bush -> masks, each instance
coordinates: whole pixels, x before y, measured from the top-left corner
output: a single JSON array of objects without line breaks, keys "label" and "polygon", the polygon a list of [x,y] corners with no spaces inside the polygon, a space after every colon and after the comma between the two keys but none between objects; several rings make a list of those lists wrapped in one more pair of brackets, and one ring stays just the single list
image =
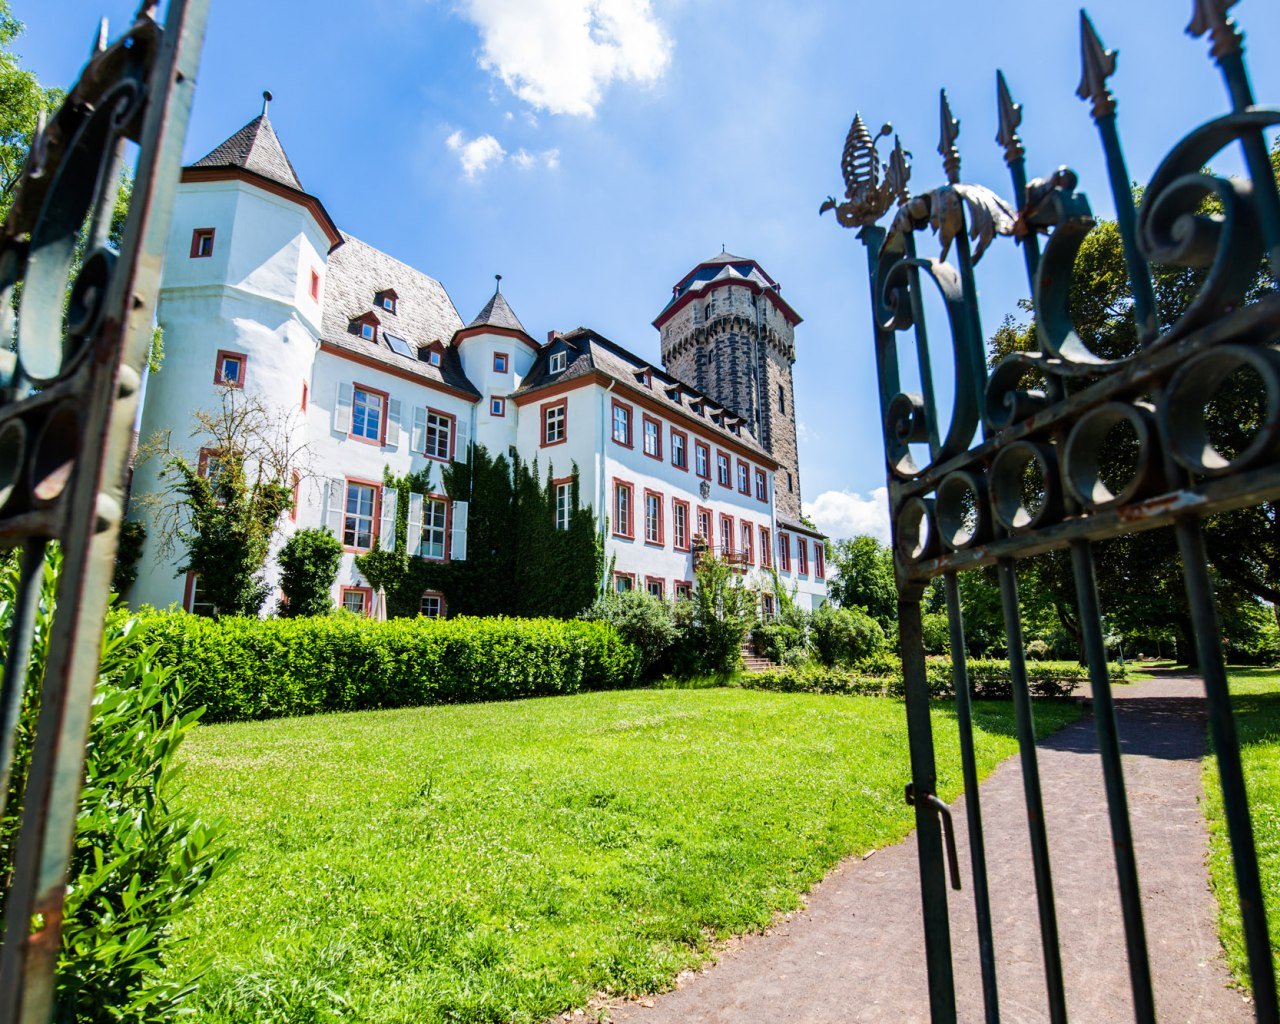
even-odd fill
[{"label": "bush", "polygon": [[1029,642],[1026,646],[1026,658],[1031,661],[1043,661],[1048,659],[1050,652],[1050,645],[1045,641],[1040,639],[1036,639]]},{"label": "bush", "polygon": [[813,612],[810,634],[814,652],[824,666],[850,666],[881,651],[884,646],[884,634],[876,621],[860,609],[846,608],[838,609],[828,603]]},{"label": "bush", "polygon": [[315,713],[511,699],[623,687],[635,684],[639,653],[605,622],[510,618],[398,619],[382,622],[351,616],[261,620],[254,618],[207,619],[180,612],[152,612],[144,621],[149,639],[160,645],[158,659],[184,673],[191,702],[206,704],[209,721],[256,719]]},{"label": "bush", "polygon": [[651,679],[656,671],[667,667],[671,659],[671,649],[679,636],[671,605],[638,589],[626,592],[602,594],[583,616],[585,620],[606,622],[614,628],[622,639],[635,647],[639,656],[638,674],[641,679]]},{"label": "bush", "polygon": [[949,654],[951,649],[949,617],[944,613],[937,612],[924,614],[922,618],[922,627],[923,645],[928,654]]},{"label": "bush", "polygon": [[279,609],[281,615],[287,617],[324,615],[332,609],[331,590],[340,565],[342,544],[327,528],[301,529],[294,533],[283,546],[276,557],[282,571],[280,586],[284,596]]},{"label": "bush", "polygon": [[[174,1019],[181,1013],[200,971],[194,968],[181,977],[165,973],[173,922],[228,860],[230,850],[221,843],[221,823],[201,821],[194,813],[171,808],[175,752],[202,713],[199,709],[182,714],[175,710],[185,702],[182,686],[171,669],[160,667],[134,621],[113,610],[106,623],[99,683],[93,706],[82,791],[80,795],[55,980],[55,1020],[131,1024]],[[0,879],[11,878],[22,792],[29,770],[38,704],[36,685],[44,673],[59,557],[55,552],[46,563],[43,598],[38,613],[5,816],[0,822]],[[10,559],[0,569],[0,657],[5,656],[18,572]],[[0,913],[6,897],[0,890]]]},{"label": "bush", "polygon": [[756,624],[752,630],[753,645],[757,653],[775,662],[781,663],[789,653],[797,650],[807,656],[805,630],[787,622],[776,621]]},{"label": "bush", "polygon": [[700,671],[707,674],[725,674],[737,669],[741,661],[741,648],[754,617],[756,594],[744,585],[742,577],[720,558],[707,557],[702,559],[695,573],[696,585],[692,597],[693,614],[690,624],[690,634],[685,641],[693,644],[701,662]]}]

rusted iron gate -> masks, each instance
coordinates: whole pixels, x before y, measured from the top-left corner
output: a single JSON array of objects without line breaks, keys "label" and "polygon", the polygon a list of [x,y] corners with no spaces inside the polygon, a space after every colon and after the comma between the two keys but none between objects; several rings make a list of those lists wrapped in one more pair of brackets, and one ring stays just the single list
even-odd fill
[{"label": "rusted iron gate", "polygon": [[[65,887],[85,754],[85,745],[124,496],[126,469],[143,368],[149,350],[162,262],[209,0],[170,0],[164,25],[157,22],[158,0],[144,0],[131,27],[110,45],[104,21],[82,74],[57,113],[39,126],[9,216],[0,229],[0,480],[0,551],[21,548],[21,573],[0,696],[0,815],[4,815],[46,546],[59,542],[64,558],[45,674],[39,684],[39,711],[0,949],[0,1024],[42,1024],[49,1019]],[[119,250],[108,244],[112,213],[128,143],[137,144],[133,194]],[[78,242],[83,244],[83,259],[73,279]],[[12,300],[22,284],[15,325]]]},{"label": "rusted iron gate", "polygon": [[[958,866],[946,808],[937,797],[920,605],[926,584],[941,576],[948,610],[986,1021],[1000,1018],[957,573],[994,565],[1002,600],[1025,790],[1050,1020],[1067,1021],[1052,881],[1025,664],[1016,561],[1059,549],[1069,550],[1092,692],[1137,1021],[1155,1021],[1154,998],[1091,544],[1123,533],[1171,525],[1176,533],[1220,775],[1258,1021],[1278,1022],[1276,985],[1252,830],[1201,523],[1204,516],[1280,499],[1280,293],[1246,302],[1246,290],[1265,256],[1272,281],[1280,281],[1280,206],[1263,131],[1280,123],[1280,111],[1256,107],[1244,61],[1241,33],[1227,13],[1237,0],[1195,0],[1189,35],[1204,37],[1227,86],[1230,112],[1194,129],[1169,151],[1136,207],[1121,147],[1110,79],[1117,63],[1081,12],[1082,98],[1101,135],[1129,282],[1140,348],[1126,358],[1104,358],[1075,331],[1068,308],[1075,254],[1094,223],[1074,173],[1065,168],[1028,183],[1019,131],[1021,111],[998,72],[998,135],[1012,179],[1013,203],[961,179],[957,123],[942,95],[940,152],[947,184],[912,197],[907,156],[899,141],[882,166],[870,133],[856,117],[843,153],[846,201],[827,200],[843,226],[858,228],[868,256],[899,600],[912,778],[908,796],[915,803],[931,1013],[935,1023],[956,1020],[944,858],[958,886]],[[1022,247],[1036,314],[1038,350],[1008,355],[988,373],[975,286],[974,266],[996,235],[1013,235]],[[1208,407],[1229,377],[1251,375],[1263,395],[1262,417],[1248,443],[1227,454],[1215,448]],[[922,299],[923,287],[936,288],[946,309],[955,400],[949,423],[938,420]],[[1200,268],[1204,282],[1182,317],[1161,332],[1151,265]],[[898,349],[901,332],[914,342],[921,391],[907,394],[900,385]],[[1116,432],[1129,433],[1134,459],[1128,478],[1117,480],[1105,452]],[[1247,180],[1221,178],[1203,170],[1220,151],[1237,146],[1243,157]],[[917,256],[915,233],[931,225],[941,238],[942,259]],[[876,223],[896,204],[888,231]]]}]

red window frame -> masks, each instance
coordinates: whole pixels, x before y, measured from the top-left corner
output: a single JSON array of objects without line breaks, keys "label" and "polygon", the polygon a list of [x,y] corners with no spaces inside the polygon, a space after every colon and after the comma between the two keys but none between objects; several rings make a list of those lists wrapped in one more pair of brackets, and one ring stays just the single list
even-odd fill
[{"label": "red window frame", "polygon": [[737,485],[738,492],[744,495],[750,496],[751,490],[751,470],[749,464],[744,460],[738,458],[736,467]]},{"label": "red window frame", "polygon": [[[691,531],[690,502],[679,499],[673,498],[672,502],[673,520],[673,549],[679,551],[689,551],[691,546]],[[676,508],[682,508],[684,512],[684,542],[681,543],[678,530],[676,512]]]},{"label": "red window frame", "polygon": [[[656,418],[646,413],[642,415],[642,450],[646,456],[661,461],[663,457],[662,450],[662,422]],[[654,428],[655,452],[649,452],[647,447],[648,429],[651,424]]]},{"label": "red window frame", "polygon": [[301,411],[305,413],[307,410],[308,404],[309,390],[307,382],[303,380],[302,384],[301,401]]},{"label": "red window frame", "polygon": [[[221,349],[217,352],[213,382],[217,385],[240,389],[244,389],[244,382],[247,371],[247,354]],[[229,381],[224,378],[223,371],[224,360],[230,360],[239,363],[239,375],[237,380]]]},{"label": "red window frame", "polygon": [[[210,258],[214,253],[215,228],[210,227],[206,228],[197,228],[193,230],[190,251],[190,258]],[[202,251],[204,241],[208,241],[208,251]]]},{"label": "red window frame", "polygon": [[[422,530],[425,535],[426,524],[425,522],[426,504],[436,502],[444,503],[445,509],[445,515],[443,553],[441,557],[418,555],[422,559],[431,563],[440,564],[450,562],[452,557],[452,543],[453,501],[446,493],[428,493],[423,495],[424,501],[424,518]],[[421,536],[419,543],[421,547]]]},{"label": "red window frame", "polygon": [[772,567],[772,554],[770,528],[761,525],[759,529],[761,560],[760,565],[765,568]]},{"label": "red window frame", "polygon": [[[717,448],[716,453],[716,479],[720,486],[733,490],[733,461],[729,453]],[[723,479],[720,470],[723,465],[724,470]]]},{"label": "red window frame", "polygon": [[759,501],[766,503],[768,502],[768,495],[767,476],[764,470],[757,468],[755,471],[755,480],[756,496]]},{"label": "red window frame", "polygon": [[768,620],[771,620],[776,616],[774,595],[770,593],[764,593],[761,595],[763,616]]},{"label": "red window frame", "polygon": [[184,588],[183,602],[182,606],[185,611],[191,614],[201,614],[194,611],[193,607],[198,574],[188,570],[186,577]]},{"label": "red window frame", "polygon": [[740,521],[740,536],[742,543],[742,551],[745,557],[746,564],[751,565],[755,565],[754,546],[754,527],[747,519]]},{"label": "red window frame", "polygon": [[[661,577],[649,576],[645,576],[646,592],[647,593],[660,599],[665,599],[665,579]],[[653,594],[650,588],[653,584],[657,585],[658,590],[657,594]]]},{"label": "red window frame", "polygon": [[807,576],[809,571],[808,560],[808,544],[806,539],[802,537],[797,537],[797,574],[803,576]]},{"label": "red window frame", "polygon": [[790,534],[779,532],[777,536],[779,561],[779,569],[784,572],[790,573],[791,567]]},{"label": "red window frame", "polygon": [[675,600],[686,600],[691,599],[692,594],[693,582],[689,580],[673,580],[673,596]]},{"label": "red window frame", "polygon": [[363,616],[368,617],[372,615],[372,611],[373,591],[371,587],[357,586],[344,586],[340,587],[340,592],[338,606],[345,609],[345,597],[347,593],[356,592],[360,593],[364,595],[364,607]]},{"label": "red window frame", "polygon": [[[438,618],[442,619],[447,617],[447,602],[443,591],[428,590],[423,592],[420,599],[420,604],[419,617]],[[422,600],[428,597],[435,597],[439,599],[439,603],[440,611],[438,616],[431,617],[423,615],[421,608]]]},{"label": "red window frame", "polygon": [[[541,447],[547,447],[565,443],[567,439],[567,398],[558,401],[546,403],[540,406],[540,427]],[[564,417],[562,435],[558,441],[547,441],[547,417],[549,412],[558,407],[564,411]]]},{"label": "red window frame", "polygon": [[636,589],[637,574],[633,572],[615,570],[613,576],[614,592],[621,592],[618,588],[617,584],[622,579],[626,579],[630,581],[630,590]]},{"label": "red window frame", "polygon": [[[695,473],[700,479],[712,480],[712,466],[710,446],[703,442],[695,440]],[[705,454],[706,473],[698,473],[696,469],[697,464],[696,455],[696,451],[700,451]]]},{"label": "red window frame", "polygon": [[[571,475],[552,479],[552,488],[551,492],[553,507],[553,523],[557,529],[568,529],[571,523],[573,514],[573,493],[572,486],[575,478]],[[560,526],[558,515],[559,511],[559,488],[569,486],[568,517],[564,526]]]},{"label": "red window frame", "polygon": [[490,407],[489,411],[491,416],[497,418],[505,418],[506,412],[506,398],[501,396],[490,396]]},{"label": "red window frame", "polygon": [[453,461],[453,457],[456,451],[457,437],[457,415],[438,409],[427,407],[426,412],[427,422],[433,414],[448,419],[450,423],[450,431],[448,451],[444,457],[426,452],[426,437],[429,430],[429,421],[424,429],[424,449],[423,456],[428,459],[439,462],[449,463]]},{"label": "red window frame", "polygon": [[[495,351],[493,354],[492,364],[493,372],[506,375],[511,372],[511,360],[509,352],[501,352]],[[502,360],[502,368],[499,367],[499,360]]]},{"label": "red window frame", "polygon": [[[613,517],[612,530],[613,536],[629,539],[634,539],[634,484],[622,480],[613,477],[612,506]],[[626,491],[628,496],[627,505],[627,518],[624,531],[618,512],[618,496],[620,489]]]},{"label": "red window frame", "polygon": [[816,541],[813,546],[814,556],[814,574],[816,579],[825,579],[825,559],[824,546]]},{"label": "red window frame", "polygon": [[[387,392],[358,383],[352,382],[351,420],[348,432],[348,438],[363,443],[380,447],[385,445],[386,432],[389,409],[389,396]],[[379,437],[374,439],[354,434],[354,413],[357,390],[380,396],[382,400],[382,409],[379,426]]]},{"label": "red window frame", "polygon": [[[664,497],[661,492],[646,487],[643,492],[644,502],[643,514],[644,519],[645,543],[650,546],[665,547],[664,506]],[[657,539],[651,539],[649,535],[649,502],[652,497],[657,511]]]},{"label": "red window frame", "polygon": [[[733,516],[722,513],[719,518],[720,529],[718,538],[720,542],[719,551],[721,555],[733,554],[735,550],[734,543],[735,537]],[[730,543],[726,546],[724,541],[727,534]],[[726,525],[728,529],[726,534]]]},{"label": "red window frame", "polygon": [[[345,477],[343,489],[339,540],[343,542],[343,551],[351,553],[363,553],[377,549],[381,518],[382,486],[380,482],[354,477]],[[348,493],[351,484],[373,487],[374,497],[369,547],[348,546],[345,542],[345,523]]]},{"label": "red window frame", "polygon": [[310,272],[310,294],[313,301],[319,301],[320,285],[320,275],[314,268]]},{"label": "red window frame", "polygon": [[[671,452],[671,466],[686,472],[689,470],[689,441],[687,432],[671,426],[669,431],[670,437],[669,447]],[[675,440],[678,436],[682,441],[683,464],[676,462],[676,447]]]},{"label": "red window frame", "polygon": [[[695,536],[701,536],[708,545],[714,545],[714,538],[712,535],[712,531],[714,520],[713,514],[711,509],[704,506],[697,506],[696,513],[696,520]],[[701,529],[704,516],[706,521],[706,531]]]},{"label": "red window frame", "polygon": [[[615,399],[611,403],[610,424],[610,435],[614,443],[627,448],[634,448],[633,442],[634,410],[632,406]],[[617,438],[615,426],[615,414],[620,409],[626,413],[626,440],[622,441]]]}]

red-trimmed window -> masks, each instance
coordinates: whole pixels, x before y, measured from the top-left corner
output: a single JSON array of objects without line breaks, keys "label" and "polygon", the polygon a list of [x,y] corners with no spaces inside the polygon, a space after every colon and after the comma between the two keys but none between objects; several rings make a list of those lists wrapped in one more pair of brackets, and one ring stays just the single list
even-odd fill
[{"label": "red-trimmed window", "polygon": [[710,449],[708,445],[699,441],[695,441],[695,473],[698,477],[709,480],[711,479],[710,462]]},{"label": "red-trimmed window", "polygon": [[688,438],[686,433],[673,427],[670,431],[671,465],[684,471],[688,471]]},{"label": "red-trimmed window", "polygon": [[197,573],[187,572],[183,604],[184,609],[194,615],[212,616],[216,608],[208,598],[201,584],[200,578]]},{"label": "red-trimmed window", "polygon": [[214,384],[237,388],[243,388],[247,366],[247,356],[243,353],[237,353],[225,350],[218,350],[215,368]]},{"label": "red-trimmed window", "polygon": [[797,564],[798,574],[804,576],[808,575],[809,570],[808,563],[808,542],[803,538],[797,537]]},{"label": "red-trimmed window", "polygon": [[384,392],[357,384],[353,388],[350,437],[369,443],[380,445],[384,444],[388,395]]},{"label": "red-trimmed window", "polygon": [[712,513],[710,509],[700,506],[697,509],[697,526],[696,535],[699,536],[709,545],[712,541]]},{"label": "red-trimmed window", "polygon": [[614,484],[613,507],[613,534],[620,537],[633,538],[633,510],[634,488],[632,484],[615,479]]},{"label": "red-trimmed window", "polygon": [[510,358],[509,353],[501,352],[493,352],[493,372],[500,374],[508,374],[510,367]]},{"label": "red-trimmed window", "polygon": [[738,460],[737,465],[737,490],[744,495],[750,495],[750,467],[744,460]]},{"label": "red-trimmed window", "polygon": [[665,597],[665,583],[664,579],[660,577],[646,576],[646,590],[649,595],[661,599]]},{"label": "red-trimmed window", "polygon": [[720,518],[720,555],[727,555],[732,554],[734,550],[734,521],[732,516],[722,514]]},{"label": "red-trimmed window", "polygon": [[555,508],[554,513],[554,522],[557,530],[568,530],[570,525],[572,513],[572,493],[573,481],[572,477],[553,480]]},{"label": "red-trimmed window", "polygon": [[761,566],[765,568],[771,567],[772,563],[772,554],[770,529],[762,525],[759,530],[761,561]]},{"label": "red-trimmed window", "polygon": [[747,565],[754,565],[754,528],[752,524],[744,520],[740,523],[741,546],[742,551]]},{"label": "red-trimmed window", "polygon": [[791,569],[790,535],[779,531],[778,541],[779,569],[784,572],[790,573]]},{"label": "red-trimmed window", "polygon": [[660,421],[646,414],[643,417],[643,449],[645,454],[651,458],[662,459],[662,429]]},{"label": "red-trimmed window", "polygon": [[636,574],[634,573],[619,571],[615,571],[613,575],[614,588],[616,592],[621,593],[628,592],[636,588]]},{"label": "red-trimmed window", "polygon": [[442,494],[424,496],[422,515],[422,526],[417,555],[427,560],[442,561],[449,561],[449,549],[448,544],[451,515],[451,505],[447,496]]},{"label": "red-trimmed window", "polygon": [[824,545],[814,542],[815,578],[820,579],[825,579],[825,556]]},{"label": "red-trimmed window", "polygon": [[727,488],[732,488],[731,473],[731,461],[729,455],[722,451],[717,450],[716,456],[717,476],[717,480],[720,485]]},{"label": "red-trimmed window", "polygon": [[632,447],[632,407],[620,402],[615,399],[612,404],[612,436],[615,443],[628,447]]},{"label": "red-trimmed window", "polygon": [[645,543],[653,545],[660,545],[664,544],[663,497],[658,492],[647,489],[644,492],[644,507]]},{"label": "red-trimmed window", "polygon": [[427,409],[424,454],[427,458],[448,462],[452,455],[452,448],[455,431],[456,416],[434,409]]},{"label": "red-trimmed window", "polygon": [[690,550],[689,525],[689,519],[690,507],[689,502],[674,498],[672,502],[673,520],[673,546],[676,551],[686,551]]},{"label": "red-trimmed window", "polygon": [[419,616],[431,618],[444,618],[446,610],[445,599],[443,593],[436,591],[425,591],[421,597]]},{"label": "red-trimmed window", "polygon": [[313,268],[310,272],[310,295],[313,300],[319,302],[320,292],[320,274]]},{"label": "red-trimmed window", "polygon": [[342,536],[343,546],[352,551],[367,551],[373,548],[377,533],[381,486],[373,482],[347,479],[343,517]]},{"label": "red-trimmed window", "polygon": [[345,610],[365,617],[371,614],[373,593],[371,588],[355,586],[342,586],[340,593],[340,599],[341,607]]},{"label": "red-trimmed window", "polygon": [[490,413],[492,417],[500,418],[505,417],[506,401],[505,397],[496,396],[492,396],[490,400]]},{"label": "red-trimmed window", "polygon": [[308,404],[309,390],[307,382],[302,382],[301,401],[301,411],[305,413],[307,410]]},{"label": "red-trimmed window", "polygon": [[692,581],[684,581],[678,580],[673,582],[673,595],[676,600],[687,600],[691,599],[693,586]]},{"label": "red-trimmed window", "polygon": [[541,446],[545,447],[565,442],[567,438],[567,399],[563,399],[557,402],[549,403],[541,406],[542,435]]},{"label": "red-trimmed window", "polygon": [[775,602],[774,595],[769,593],[765,593],[761,595],[763,617],[767,620],[772,620],[775,616]]},{"label": "red-trimmed window", "polygon": [[757,499],[762,502],[768,502],[768,496],[767,477],[764,469],[755,469],[755,490]]},{"label": "red-trimmed window", "polygon": [[213,256],[214,246],[215,228],[198,228],[193,231],[190,252],[190,258],[207,258]]}]

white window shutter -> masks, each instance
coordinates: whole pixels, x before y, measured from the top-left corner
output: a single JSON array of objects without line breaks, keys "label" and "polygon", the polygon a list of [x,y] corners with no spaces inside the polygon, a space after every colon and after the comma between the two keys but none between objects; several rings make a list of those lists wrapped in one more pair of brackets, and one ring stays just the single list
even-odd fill
[{"label": "white window shutter", "polygon": [[387,428],[385,444],[390,447],[398,447],[400,443],[401,425],[401,401],[394,399],[388,399],[388,406]]},{"label": "white window shutter", "polygon": [[409,493],[409,504],[407,534],[407,545],[406,549],[409,555],[418,555],[421,545],[423,521],[424,495],[416,493]]},{"label": "white window shutter", "polygon": [[388,551],[394,550],[395,544],[396,509],[397,505],[398,493],[397,489],[384,487],[382,491],[382,504],[379,528],[378,546],[379,550]]},{"label": "white window shutter", "polygon": [[460,417],[456,420],[456,427],[457,435],[455,441],[455,450],[452,461],[467,462],[469,455],[469,419]]},{"label": "white window shutter", "polygon": [[353,394],[353,385],[349,383],[339,383],[337,387],[337,393],[334,411],[334,419],[333,426],[334,430],[344,435],[349,434],[351,429]]},{"label": "white window shutter", "polygon": [[340,539],[342,538],[342,531],[345,502],[345,481],[340,478],[330,478],[325,485],[325,502],[322,523]]},{"label": "white window shutter", "polygon": [[410,440],[410,452],[421,454],[425,452],[427,411],[425,407],[415,407]]},{"label": "white window shutter", "polygon": [[450,559],[455,560],[465,560],[467,556],[467,537],[468,501],[455,501],[452,505],[452,525]]}]

